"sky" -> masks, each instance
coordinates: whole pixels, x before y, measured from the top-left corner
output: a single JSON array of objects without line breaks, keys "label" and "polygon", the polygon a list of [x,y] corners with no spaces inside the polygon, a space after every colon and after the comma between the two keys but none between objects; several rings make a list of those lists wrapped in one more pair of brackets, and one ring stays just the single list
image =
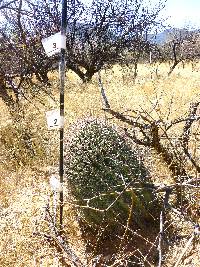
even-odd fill
[{"label": "sky", "polygon": [[[162,12],[162,18],[168,18],[167,22],[173,27],[182,28],[188,26],[192,27],[193,28],[199,28],[200,30],[200,0],[167,0],[165,9]],[[160,0],[143,0],[152,3],[158,2]],[[92,0],[81,0],[86,3],[91,3]],[[1,16],[0,18],[0,22],[2,20]]]},{"label": "sky", "polygon": [[[166,7],[164,11],[162,13],[162,17],[166,18],[167,17],[168,18],[168,22],[171,26],[179,28],[182,28],[186,26],[192,26],[190,27],[200,28],[200,0],[167,0],[166,3]],[[157,3],[160,1],[158,0],[143,0],[149,3]],[[92,0],[81,0],[86,3],[91,3]]]},{"label": "sky", "polygon": [[166,16],[170,18],[168,20],[171,25],[179,28],[180,27],[184,27],[188,25],[193,26],[191,27],[196,27],[200,28],[200,0],[167,0],[165,11],[163,12],[164,16]]}]

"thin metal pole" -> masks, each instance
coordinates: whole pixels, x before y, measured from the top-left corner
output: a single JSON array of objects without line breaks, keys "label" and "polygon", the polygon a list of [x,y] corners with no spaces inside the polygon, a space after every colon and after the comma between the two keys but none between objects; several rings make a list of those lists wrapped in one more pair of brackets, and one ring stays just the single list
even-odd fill
[{"label": "thin metal pole", "polygon": [[[64,167],[64,160],[63,155],[64,157],[63,149],[64,145],[63,147],[64,141],[63,143],[64,133],[64,123],[63,123],[60,128],[60,155],[59,168],[60,182],[62,190],[61,189],[60,196],[60,229],[62,229],[63,221],[63,185]],[[61,48],[60,63],[59,67],[60,77],[60,116],[62,121],[64,121],[64,97],[65,77],[65,49]],[[61,27],[61,35],[66,35],[67,19],[67,0],[63,0],[62,3],[62,8]]]}]

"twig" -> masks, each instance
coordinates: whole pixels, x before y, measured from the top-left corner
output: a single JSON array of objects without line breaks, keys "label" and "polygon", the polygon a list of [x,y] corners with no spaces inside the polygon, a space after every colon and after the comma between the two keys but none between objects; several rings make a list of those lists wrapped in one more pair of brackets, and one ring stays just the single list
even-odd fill
[{"label": "twig", "polygon": [[119,247],[119,251],[121,251],[124,240],[125,242],[125,238],[126,238],[128,233],[129,227],[130,226],[133,215],[134,203],[134,193],[132,189],[131,192],[131,206],[129,210],[129,213],[126,226],[122,239],[121,243]]},{"label": "twig", "polygon": [[54,245],[59,252],[65,252],[67,260],[70,262],[70,266],[77,267],[85,267],[79,258],[72,249],[73,248],[70,248],[68,241],[61,235],[59,230],[56,227],[54,223],[54,217],[50,214],[49,205],[48,206],[46,209],[46,219],[49,223],[50,235],[44,234],[44,236],[51,244],[53,240],[54,241]]},{"label": "twig", "polygon": [[101,94],[103,99],[104,105],[105,103],[105,108],[108,109],[110,109],[110,105],[106,96],[105,92],[101,78],[101,75],[99,70],[98,73],[98,78],[99,86],[101,90]]},{"label": "twig", "polygon": [[191,245],[194,238],[194,234],[192,234],[192,235],[188,241],[186,245],[178,259],[175,265],[174,266],[174,267],[178,267],[181,262],[183,257],[187,251],[190,245]]},{"label": "twig", "polygon": [[[132,234],[133,235],[134,235],[140,238],[145,241],[145,242],[149,244],[153,247],[156,248],[156,245],[154,241],[154,243],[148,240],[148,239],[137,233],[137,231],[133,231],[129,226],[128,229]],[[120,226],[121,226],[126,229],[127,226],[123,225],[122,223],[118,222]]]},{"label": "twig", "polygon": [[189,116],[186,121],[183,130],[182,139],[182,143],[184,151],[187,156],[193,165],[196,169],[199,174],[200,172],[200,167],[190,153],[188,149],[188,146],[191,133],[191,129],[193,122],[194,122],[200,119],[200,117],[196,115],[198,107],[200,104],[200,102],[195,102],[197,103],[192,103],[190,108],[190,112]]},{"label": "twig", "polygon": [[163,211],[161,211],[160,216],[160,225],[159,240],[158,248],[159,254],[159,260],[158,267],[161,267],[162,261],[162,245],[163,229]]}]

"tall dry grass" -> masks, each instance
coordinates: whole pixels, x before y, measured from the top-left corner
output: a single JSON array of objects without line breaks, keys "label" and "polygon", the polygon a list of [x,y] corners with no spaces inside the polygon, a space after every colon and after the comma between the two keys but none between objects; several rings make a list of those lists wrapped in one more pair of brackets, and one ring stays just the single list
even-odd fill
[{"label": "tall dry grass", "polygon": [[[36,96],[28,95],[26,100],[22,100],[21,107],[22,116],[20,122],[16,123],[12,119],[5,105],[1,102],[0,133],[0,143],[1,147],[0,156],[0,209],[0,241],[0,249],[1,253],[0,266],[62,266],[58,263],[60,255],[44,241],[38,233],[45,233],[47,227],[44,216],[46,205],[51,197],[51,191],[49,185],[49,166],[57,168],[59,151],[58,142],[58,131],[48,132],[46,122],[45,111],[59,107],[59,85],[57,72],[53,72],[48,74],[52,85],[49,89],[50,96],[40,91]],[[167,78],[168,65],[140,65],[137,79],[134,81],[132,69],[124,69],[117,65],[110,69],[102,71],[102,79],[111,107],[118,111],[125,112],[132,109],[137,110],[144,110],[157,120],[161,119],[167,122],[187,114],[191,103],[200,99],[200,82],[199,77],[200,65],[197,66],[194,72],[190,64],[183,69],[180,65],[171,76]],[[78,119],[90,116],[106,119],[123,127],[123,124],[115,120],[105,113],[102,108],[102,103],[96,75],[90,83],[85,84],[74,74],[69,71],[66,78],[65,99],[65,132]],[[74,218],[73,212],[69,207],[65,207],[65,217],[64,222],[72,247],[83,257],[86,246],[82,240],[77,222]],[[146,161],[154,176],[154,180],[158,182],[171,183],[170,175],[167,167],[158,159],[150,155]],[[30,134],[31,140],[29,147],[25,147],[21,137],[25,130]],[[194,143],[195,149],[200,150],[199,144]],[[178,133],[183,129],[178,127],[174,130]]]}]

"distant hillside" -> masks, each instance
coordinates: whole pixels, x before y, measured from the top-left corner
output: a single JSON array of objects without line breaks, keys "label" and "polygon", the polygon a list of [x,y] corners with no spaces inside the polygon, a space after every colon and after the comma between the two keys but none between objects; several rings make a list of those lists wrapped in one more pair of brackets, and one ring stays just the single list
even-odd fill
[{"label": "distant hillside", "polygon": [[155,34],[150,34],[149,37],[149,41],[150,41],[157,44],[161,44],[161,45],[170,40],[174,35],[178,36],[179,35],[183,36],[189,33],[188,29],[171,28],[170,28],[168,29],[167,29],[162,32]]}]

